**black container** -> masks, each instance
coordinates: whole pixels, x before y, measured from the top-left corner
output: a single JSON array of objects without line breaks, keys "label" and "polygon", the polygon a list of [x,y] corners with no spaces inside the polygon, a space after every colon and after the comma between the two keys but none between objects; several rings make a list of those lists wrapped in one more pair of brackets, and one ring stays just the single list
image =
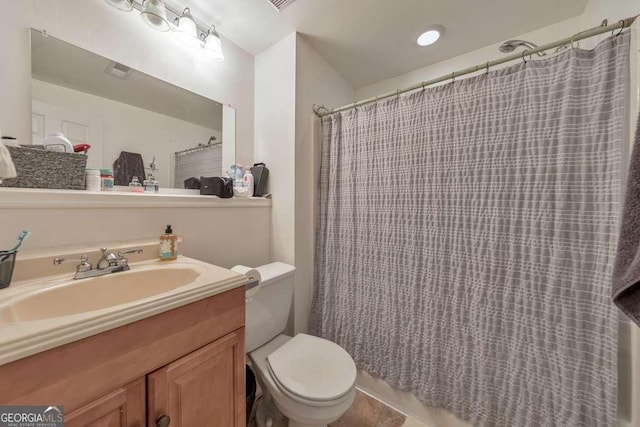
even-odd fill
[{"label": "black container", "polygon": [[10,285],[14,268],[17,251],[0,251],[0,289],[8,287]]},{"label": "black container", "polygon": [[269,171],[264,163],[255,163],[251,169],[251,173],[254,177],[254,190],[253,197],[261,197],[267,194],[267,184],[269,173]]},{"label": "black container", "polygon": [[221,198],[229,198],[233,197],[233,180],[229,178],[223,177],[201,177],[200,179],[201,183],[200,192],[201,195],[214,195]]},{"label": "black container", "polygon": [[256,381],[255,375],[251,369],[247,364],[246,367],[246,422],[248,426],[255,399],[257,386]]}]

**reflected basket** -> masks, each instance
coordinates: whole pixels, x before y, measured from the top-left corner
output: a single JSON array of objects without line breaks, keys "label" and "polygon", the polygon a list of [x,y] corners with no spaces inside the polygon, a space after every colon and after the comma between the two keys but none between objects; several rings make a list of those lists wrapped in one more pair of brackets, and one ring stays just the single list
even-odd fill
[{"label": "reflected basket", "polygon": [[32,188],[80,190],[85,190],[85,173],[87,161],[87,156],[83,154],[67,153],[44,150],[43,148],[21,146],[13,147],[8,148],[16,169],[17,177],[3,180],[0,186],[7,187]]}]

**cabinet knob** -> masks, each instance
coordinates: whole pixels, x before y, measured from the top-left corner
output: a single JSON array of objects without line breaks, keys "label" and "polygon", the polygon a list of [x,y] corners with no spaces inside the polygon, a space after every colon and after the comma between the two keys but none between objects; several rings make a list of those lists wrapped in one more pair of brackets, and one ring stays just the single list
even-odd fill
[{"label": "cabinet knob", "polygon": [[171,420],[169,416],[165,415],[162,415],[157,418],[156,419],[156,427],[168,427],[170,423]]}]

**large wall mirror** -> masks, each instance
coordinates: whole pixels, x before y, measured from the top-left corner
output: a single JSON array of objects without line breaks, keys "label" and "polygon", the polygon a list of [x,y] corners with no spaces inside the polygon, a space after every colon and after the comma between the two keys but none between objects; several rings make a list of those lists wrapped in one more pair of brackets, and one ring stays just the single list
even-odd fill
[{"label": "large wall mirror", "polygon": [[87,167],[94,169],[114,169],[115,185],[128,185],[133,175],[141,181],[151,173],[163,188],[192,188],[192,179],[204,176],[221,176],[235,161],[235,112],[233,108],[188,91],[48,35],[31,30],[32,58],[32,144],[39,144],[51,133],[60,132],[74,144],[89,144]]}]

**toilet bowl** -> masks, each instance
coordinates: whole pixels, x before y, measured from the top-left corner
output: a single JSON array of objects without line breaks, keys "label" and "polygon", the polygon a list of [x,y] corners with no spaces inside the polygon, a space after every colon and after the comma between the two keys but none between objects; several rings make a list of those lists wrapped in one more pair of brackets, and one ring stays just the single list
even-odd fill
[{"label": "toilet bowl", "polygon": [[[322,427],[340,418],[354,402],[355,394],[356,366],[349,354],[337,344],[324,339],[304,334],[292,337],[282,334],[286,328],[293,298],[295,267],[277,262],[256,268],[261,279],[258,292],[254,289],[246,299],[245,346],[248,357],[265,396],[261,405],[274,405],[280,413],[287,417],[289,427]],[[259,426],[270,426],[258,419]],[[265,413],[273,413],[268,407]]]},{"label": "toilet bowl", "polygon": [[355,397],[356,366],[348,353],[336,344],[323,339],[303,334],[299,334],[292,338],[285,335],[280,335],[248,355],[263,390],[280,411],[289,419],[288,427],[317,427],[324,426],[338,419],[349,409]]}]

